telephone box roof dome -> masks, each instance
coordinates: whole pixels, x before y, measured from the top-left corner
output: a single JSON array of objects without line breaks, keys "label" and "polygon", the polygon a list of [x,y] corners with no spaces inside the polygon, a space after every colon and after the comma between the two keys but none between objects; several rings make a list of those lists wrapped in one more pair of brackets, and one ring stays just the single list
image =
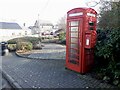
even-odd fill
[{"label": "telephone box roof dome", "polygon": [[73,13],[86,11],[89,12],[94,12],[96,14],[98,13],[92,8],[80,7],[76,8],[74,8],[68,11],[67,13],[71,13],[75,12]]}]

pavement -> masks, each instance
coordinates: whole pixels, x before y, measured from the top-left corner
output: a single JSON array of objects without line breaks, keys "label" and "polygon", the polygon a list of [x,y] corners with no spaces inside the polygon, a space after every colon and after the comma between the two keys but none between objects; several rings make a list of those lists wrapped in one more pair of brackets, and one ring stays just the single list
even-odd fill
[{"label": "pavement", "polygon": [[[1,54],[2,56],[1,48],[0,49],[0,90],[2,89],[7,90],[9,87],[9,90],[13,90],[11,89],[13,88],[9,82],[5,77],[5,75],[3,75],[2,68],[2,58]],[[1,44],[0,46],[1,47]],[[7,75],[7,74],[6,73],[6,75]]]},{"label": "pavement", "polygon": [[8,89],[9,87],[9,90],[13,90],[11,89],[13,88],[5,77],[3,77],[1,72],[0,71],[1,76],[0,77],[1,82],[0,83],[0,89]]},{"label": "pavement", "polygon": [[[16,56],[16,54],[12,53],[7,56],[3,56],[2,59],[2,69],[4,73],[5,71],[6,76],[10,77],[8,78],[16,88],[117,88],[113,86],[95,79],[93,78],[89,75],[88,74],[82,75],[69,70],[65,69],[65,46],[60,45],[56,44],[45,44],[45,46],[42,50],[34,51],[24,54],[19,54],[20,57]],[[21,58],[21,57],[25,57],[26,58]],[[46,53],[47,51],[47,55]],[[18,53],[17,54],[18,56]]]}]

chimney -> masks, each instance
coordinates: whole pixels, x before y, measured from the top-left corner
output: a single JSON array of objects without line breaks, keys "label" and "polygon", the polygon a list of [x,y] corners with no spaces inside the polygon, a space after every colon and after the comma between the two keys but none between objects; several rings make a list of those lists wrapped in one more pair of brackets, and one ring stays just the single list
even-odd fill
[{"label": "chimney", "polygon": [[25,28],[25,23],[23,25]]}]

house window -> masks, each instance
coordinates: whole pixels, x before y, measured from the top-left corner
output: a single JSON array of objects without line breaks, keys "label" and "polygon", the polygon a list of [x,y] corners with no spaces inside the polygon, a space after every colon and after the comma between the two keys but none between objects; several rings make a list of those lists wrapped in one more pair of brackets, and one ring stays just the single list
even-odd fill
[{"label": "house window", "polygon": [[12,33],[12,35],[15,35],[15,33]]},{"label": "house window", "polygon": [[25,31],[25,35],[27,35],[27,31]]},{"label": "house window", "polygon": [[21,35],[21,33],[18,34]]}]

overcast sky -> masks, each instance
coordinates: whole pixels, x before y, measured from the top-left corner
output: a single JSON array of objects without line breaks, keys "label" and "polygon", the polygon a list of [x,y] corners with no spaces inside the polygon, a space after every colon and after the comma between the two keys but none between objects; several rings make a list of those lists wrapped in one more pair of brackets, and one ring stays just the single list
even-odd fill
[{"label": "overcast sky", "polygon": [[[10,21],[20,23],[18,24],[23,25],[23,23],[26,23],[26,26],[29,26],[34,25],[36,19],[38,19],[38,13],[39,15],[39,19],[46,20],[48,20],[55,24],[59,19],[65,15],[66,15],[67,11],[74,8],[81,7],[89,7],[85,3],[93,0],[0,0],[0,12],[1,10],[0,17],[0,22],[3,21]],[[98,8],[95,8],[98,6],[92,8],[94,8],[97,12],[98,10]],[[100,0],[96,0],[94,1],[98,1]]]}]

